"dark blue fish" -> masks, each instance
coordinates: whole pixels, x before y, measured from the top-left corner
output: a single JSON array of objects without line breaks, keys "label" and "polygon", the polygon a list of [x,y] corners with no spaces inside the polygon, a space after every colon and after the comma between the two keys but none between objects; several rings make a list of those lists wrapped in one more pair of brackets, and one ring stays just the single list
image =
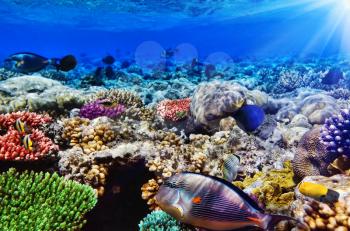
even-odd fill
[{"label": "dark blue fish", "polygon": [[157,203],[163,210],[182,222],[198,227],[211,230],[235,230],[242,229],[246,230],[253,227],[257,227],[266,230],[273,230],[274,226],[280,221],[285,220],[296,220],[291,217],[276,215],[265,214],[263,210],[246,194],[240,189],[228,182],[216,177],[206,176],[194,173],[180,173],[169,178],[164,184],[160,186],[159,190],[155,198]]},{"label": "dark blue fish", "polygon": [[338,68],[334,68],[330,69],[324,78],[323,77],[321,82],[324,84],[330,85],[337,84],[343,77],[343,72]]},{"label": "dark blue fish", "polygon": [[102,59],[103,63],[108,64],[106,65],[111,65],[115,62],[115,58],[113,56],[109,55],[108,55]]},{"label": "dark blue fish", "polygon": [[251,132],[255,130],[263,123],[265,116],[265,114],[262,108],[256,105],[243,105],[233,116],[236,121],[238,126],[242,129],[248,132]]},{"label": "dark blue fish", "polygon": [[39,71],[45,68],[50,65],[54,66],[58,70],[64,71],[68,71],[74,69],[77,63],[75,57],[71,55],[66,56],[61,59],[55,58],[49,59],[39,55],[33,53],[27,52],[18,53],[11,55],[5,59],[5,67],[12,70],[22,73],[31,73]]}]

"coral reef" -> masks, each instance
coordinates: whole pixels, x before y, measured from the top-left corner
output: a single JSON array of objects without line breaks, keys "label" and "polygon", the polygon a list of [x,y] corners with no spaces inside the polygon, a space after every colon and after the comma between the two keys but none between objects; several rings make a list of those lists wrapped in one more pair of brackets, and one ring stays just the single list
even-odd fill
[{"label": "coral reef", "polygon": [[257,200],[267,209],[265,210],[275,213],[277,212],[282,213],[280,212],[288,213],[289,208],[291,204],[294,200],[294,194],[293,190],[295,186],[293,179],[294,174],[291,166],[290,162],[285,162],[284,168],[277,170],[273,169],[266,172],[258,172],[252,177],[247,176],[243,181],[235,181],[234,184],[242,189],[247,193],[258,199]]},{"label": "coral reef", "polygon": [[0,175],[0,181],[2,186],[0,189],[0,194],[2,198],[0,202],[0,230],[45,230],[49,231],[56,230],[81,230],[85,222],[84,215],[94,207],[97,202],[96,196],[91,187],[71,181],[65,180],[56,174],[27,172],[19,173],[13,168]]},{"label": "coral reef", "polygon": [[320,126],[317,126],[310,131],[304,134],[298,146],[297,152],[296,152],[292,163],[294,172],[297,177],[302,178],[306,176],[319,175],[328,175],[329,173],[327,169],[329,164],[333,162],[337,157],[329,154],[325,145],[321,142],[320,137],[320,133],[321,129]]},{"label": "coral reef", "polygon": [[160,230],[179,231],[188,231],[195,230],[190,228],[189,228],[177,221],[177,220],[166,213],[162,211],[153,211],[140,221],[139,226],[139,230],[142,231],[156,231]]},{"label": "coral reef", "polygon": [[191,101],[189,97],[185,99],[173,100],[164,100],[160,102],[157,106],[157,114],[166,120],[175,121],[181,120],[187,117],[189,112],[190,104]]},{"label": "coral reef", "polygon": [[[303,179],[303,181],[307,182],[311,182],[321,184],[328,188],[336,191],[340,194],[338,202],[328,204],[320,202],[314,199],[305,196],[298,191],[298,188],[295,189],[297,200],[293,202],[292,209],[293,215],[298,218],[308,226],[312,230],[348,230],[350,227],[349,217],[350,213],[350,197],[349,193],[350,185],[350,180],[349,176],[339,175],[335,175],[331,177],[317,176],[310,176]],[[306,230],[301,228],[297,228],[297,230]]]},{"label": "coral reef", "polygon": [[4,113],[25,110],[36,112],[48,112],[55,115],[68,113],[69,110],[81,107],[85,101],[85,95],[80,91],[64,86],[57,81],[38,76],[25,76],[16,77],[10,78],[0,83],[0,91],[3,95],[7,96],[8,102],[0,105],[0,112]]},{"label": "coral reef", "polygon": [[116,134],[112,129],[111,121],[106,117],[101,117],[91,121],[88,119],[77,117],[69,119],[65,119],[63,122],[64,129],[63,131],[62,138],[68,141],[70,146],[77,147],[81,147],[85,153],[89,154],[91,152],[103,150],[107,149],[107,143],[112,141],[116,138]]},{"label": "coral reef", "polygon": [[111,103],[114,104],[121,104],[125,106],[127,108],[135,106],[136,107],[142,107],[143,105],[142,99],[136,94],[133,92],[124,90],[114,89],[110,89],[112,90],[100,91],[98,92],[91,97],[90,96],[89,102],[93,102],[97,100],[106,100]]},{"label": "coral reef", "polygon": [[[36,128],[45,124],[51,122],[51,118],[45,115],[40,115],[35,113],[25,112],[15,112],[17,113],[3,114],[0,115],[0,127],[5,130],[5,134],[0,136],[0,160],[37,160],[52,157],[56,154],[58,150],[58,146],[54,144],[50,138],[46,137],[44,133]],[[28,127],[30,135],[30,138],[33,143],[33,150],[26,148],[22,144],[22,139],[25,134],[15,129],[15,124],[18,119],[25,123]]]},{"label": "coral reef", "polygon": [[86,104],[81,108],[79,113],[80,117],[91,119],[94,119],[98,117],[105,116],[109,117],[110,118],[115,118],[119,116],[125,111],[125,107],[124,106],[120,104],[108,106],[105,106],[104,103],[108,102],[104,100],[97,100],[93,102]]},{"label": "coral reef", "polygon": [[321,135],[322,142],[326,147],[328,153],[337,157],[341,155],[350,155],[350,131],[349,133],[350,125],[350,114],[349,109],[342,109],[339,115],[334,115],[326,120],[321,130]]},{"label": "coral reef", "polygon": [[156,181],[155,179],[151,179],[141,187],[142,196],[141,194],[142,199],[146,200],[150,210],[152,210],[159,209],[159,208],[155,201],[155,196],[158,191],[159,187],[159,185]]}]

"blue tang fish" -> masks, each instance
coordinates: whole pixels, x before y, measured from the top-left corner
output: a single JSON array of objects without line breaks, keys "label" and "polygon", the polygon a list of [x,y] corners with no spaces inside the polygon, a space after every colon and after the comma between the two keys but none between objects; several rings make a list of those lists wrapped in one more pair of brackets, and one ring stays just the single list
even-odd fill
[{"label": "blue tang fish", "polygon": [[238,126],[242,129],[247,132],[251,132],[255,130],[263,123],[265,116],[265,114],[262,108],[256,105],[243,105],[233,116],[236,121]]},{"label": "blue tang fish", "polygon": [[280,221],[285,220],[296,220],[286,216],[265,214],[263,210],[246,194],[240,189],[236,187],[232,184],[219,178],[195,173],[179,173],[169,178],[164,184],[160,186],[159,190],[155,198],[157,203],[161,209],[180,221],[200,228],[212,230],[231,230],[242,229],[247,230],[255,227],[266,230],[273,230],[274,226]]}]

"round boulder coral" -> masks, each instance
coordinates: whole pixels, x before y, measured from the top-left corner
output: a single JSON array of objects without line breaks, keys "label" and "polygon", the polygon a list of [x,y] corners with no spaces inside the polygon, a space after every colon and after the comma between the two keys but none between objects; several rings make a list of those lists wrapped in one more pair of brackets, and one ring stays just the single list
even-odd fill
[{"label": "round boulder coral", "polygon": [[191,99],[190,112],[194,122],[198,125],[208,130],[215,129],[219,127],[220,120],[227,117],[231,115],[235,112],[242,107],[246,100],[244,92],[244,88],[237,84],[231,84],[220,82],[213,82],[199,85]]}]

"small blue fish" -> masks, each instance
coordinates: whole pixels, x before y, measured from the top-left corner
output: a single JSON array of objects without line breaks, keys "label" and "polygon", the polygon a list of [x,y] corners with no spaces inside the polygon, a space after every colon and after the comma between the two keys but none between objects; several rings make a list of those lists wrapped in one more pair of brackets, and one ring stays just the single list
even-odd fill
[{"label": "small blue fish", "polygon": [[265,230],[273,230],[274,226],[280,221],[285,220],[296,220],[286,216],[265,214],[263,210],[246,194],[243,191],[232,184],[219,178],[195,173],[179,173],[169,178],[164,184],[160,186],[159,190],[155,197],[157,203],[161,209],[180,221],[197,227],[212,230],[231,230],[242,229],[246,230],[253,227],[261,228]]},{"label": "small blue fish", "polygon": [[247,132],[251,132],[255,130],[263,123],[265,116],[265,114],[262,108],[256,105],[243,105],[233,116],[236,121],[238,126],[242,129]]},{"label": "small blue fish", "polygon": [[233,154],[226,158],[223,164],[222,169],[223,175],[223,179],[229,182],[231,182],[236,179],[240,162],[240,157],[234,154]]}]

